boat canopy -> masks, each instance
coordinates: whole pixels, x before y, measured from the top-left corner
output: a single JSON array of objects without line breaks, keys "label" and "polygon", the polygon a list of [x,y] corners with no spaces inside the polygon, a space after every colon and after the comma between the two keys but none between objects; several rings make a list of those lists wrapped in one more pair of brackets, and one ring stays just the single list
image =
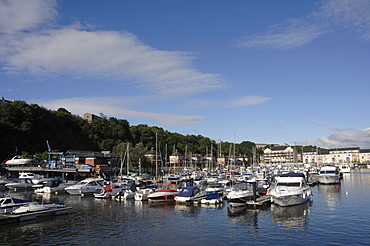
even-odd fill
[{"label": "boat canopy", "polygon": [[179,192],[178,196],[183,197],[191,197],[199,191],[199,188],[195,186],[187,186],[189,187],[181,188],[183,189]]}]

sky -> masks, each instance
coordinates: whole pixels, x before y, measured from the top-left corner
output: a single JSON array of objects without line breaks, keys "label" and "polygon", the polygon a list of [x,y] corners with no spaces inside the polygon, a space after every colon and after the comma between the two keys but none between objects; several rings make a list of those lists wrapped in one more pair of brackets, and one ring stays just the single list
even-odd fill
[{"label": "sky", "polygon": [[0,96],[8,100],[21,100],[30,104],[35,103],[52,110],[64,108],[75,115],[83,116],[85,112],[128,120],[131,125],[145,124],[186,135],[201,135],[217,141],[239,142],[246,141],[269,144],[312,145],[329,148],[359,147],[363,149],[370,148],[370,0],[314,0],[310,1],[272,0],[142,0],[138,1],[128,0],[0,0]]}]

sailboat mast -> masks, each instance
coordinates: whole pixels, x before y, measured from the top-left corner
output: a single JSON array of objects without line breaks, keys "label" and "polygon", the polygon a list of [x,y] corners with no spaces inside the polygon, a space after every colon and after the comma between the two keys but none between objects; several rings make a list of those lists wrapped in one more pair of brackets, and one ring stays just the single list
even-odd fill
[{"label": "sailboat mast", "polygon": [[127,143],[127,176],[129,176],[129,143]]},{"label": "sailboat mast", "polygon": [[156,150],[155,156],[156,154],[156,161],[155,159],[156,163],[156,180],[158,180],[158,149],[157,151],[158,146],[157,145],[158,145],[157,141],[158,141],[157,137],[158,139],[157,133],[156,131]]}]

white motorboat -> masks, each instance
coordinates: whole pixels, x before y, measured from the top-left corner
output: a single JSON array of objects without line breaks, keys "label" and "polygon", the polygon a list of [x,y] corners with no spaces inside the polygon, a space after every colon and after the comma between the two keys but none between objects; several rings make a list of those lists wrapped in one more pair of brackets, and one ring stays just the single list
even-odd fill
[{"label": "white motorboat", "polygon": [[116,184],[111,184],[107,185],[103,186],[105,187],[97,188],[94,194],[94,197],[97,198],[104,198],[102,199],[114,197],[118,195],[122,190],[123,189],[120,185]]},{"label": "white motorboat", "polygon": [[144,188],[142,189],[137,190],[134,196],[134,199],[137,201],[146,201],[148,200],[148,196],[156,191],[152,188]]},{"label": "white motorboat", "polygon": [[253,183],[251,182],[241,182],[234,184],[231,188],[230,192],[227,194],[227,198],[228,202],[231,207],[240,206],[246,206],[248,201],[252,200],[254,198],[254,194],[257,194],[257,192],[253,190]]},{"label": "white motorboat", "polygon": [[96,189],[98,188],[102,188],[104,185],[104,180],[100,178],[91,178],[80,181],[79,183],[66,187],[65,190],[67,192],[71,195],[80,195],[91,194],[95,193]]},{"label": "white motorboat", "polygon": [[340,172],[343,173],[351,173],[351,169],[349,165],[347,164],[343,164],[339,166]]},{"label": "white motorboat", "polygon": [[148,201],[151,202],[161,202],[174,201],[179,192],[178,189],[179,186],[176,184],[168,184],[165,189],[160,189],[157,191],[148,195]]},{"label": "white motorboat", "polygon": [[306,183],[306,179],[304,173],[287,173],[275,178],[276,182],[273,186],[268,189],[268,193],[271,197],[271,201],[277,205],[282,206],[289,206],[301,204],[309,200],[312,195],[310,188],[310,186]]},{"label": "white motorboat", "polygon": [[9,189],[13,190],[24,189],[32,189],[34,185],[34,184],[30,178],[22,178],[17,182],[11,182],[4,185]]},{"label": "white motorboat", "polygon": [[322,167],[321,166],[318,177],[318,182],[321,184],[335,184],[340,183],[340,179],[339,172],[338,168],[332,165],[327,165]]},{"label": "white motorboat", "polygon": [[211,183],[213,184],[209,184],[205,191],[208,192],[224,192],[224,186],[220,183]]},{"label": "white motorboat", "polygon": [[34,184],[42,184],[40,183],[47,181],[55,179],[53,178],[46,178],[42,175],[32,173],[28,172],[22,172],[20,173],[19,174],[19,178],[27,178],[31,179]]},{"label": "white motorboat", "polygon": [[40,187],[33,192],[38,193],[42,193],[49,194],[61,192],[65,192],[66,191],[65,188],[75,184],[78,182],[74,181],[68,181],[61,179],[52,179],[54,180],[49,180],[45,182],[42,183],[42,187]]},{"label": "white motorboat", "polygon": [[34,201],[20,199],[8,196],[6,197],[4,197],[0,198],[0,213],[9,213],[13,212],[16,208],[32,203]]},{"label": "white motorboat", "polygon": [[182,188],[178,195],[174,198],[177,203],[197,203],[201,202],[201,200],[207,196],[207,193],[206,192],[201,190],[199,187],[195,186],[189,186]]},{"label": "white motorboat", "polygon": [[15,156],[11,159],[5,162],[6,165],[11,166],[22,165],[26,165],[31,163],[35,161],[34,160],[30,158],[23,158],[22,156],[18,155]]},{"label": "white motorboat", "polygon": [[134,199],[134,198],[136,191],[136,185],[135,181],[131,180],[130,181],[126,181],[125,183],[120,184],[121,190],[116,197],[116,200],[121,200]]},{"label": "white motorboat", "polygon": [[223,200],[224,196],[222,192],[219,192],[213,191],[211,192],[207,192],[207,196],[201,200],[201,204],[219,204],[223,202]]},{"label": "white motorboat", "polygon": [[55,209],[59,208],[63,208],[68,207],[64,204],[60,203],[45,203],[32,202],[32,203],[22,206],[16,209],[11,213],[14,214],[22,214],[32,212],[37,212],[42,211]]}]

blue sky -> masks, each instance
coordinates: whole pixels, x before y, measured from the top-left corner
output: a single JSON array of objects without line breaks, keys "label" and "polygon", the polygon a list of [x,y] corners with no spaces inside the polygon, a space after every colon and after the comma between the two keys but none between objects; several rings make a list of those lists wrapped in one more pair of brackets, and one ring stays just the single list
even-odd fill
[{"label": "blue sky", "polygon": [[168,131],[206,136],[212,139],[232,142],[251,141],[258,143],[279,143],[313,145],[330,148],[341,147],[353,147],[370,148],[370,117],[368,109],[370,104],[370,0],[322,0],[318,1],[258,0],[142,0],[138,1],[120,0],[101,1],[97,0],[49,0],[0,0],[0,86],[1,96],[9,100],[21,100],[42,105],[49,109],[65,108],[73,114],[82,116],[86,112],[129,120],[131,125],[144,124],[161,127]]}]

